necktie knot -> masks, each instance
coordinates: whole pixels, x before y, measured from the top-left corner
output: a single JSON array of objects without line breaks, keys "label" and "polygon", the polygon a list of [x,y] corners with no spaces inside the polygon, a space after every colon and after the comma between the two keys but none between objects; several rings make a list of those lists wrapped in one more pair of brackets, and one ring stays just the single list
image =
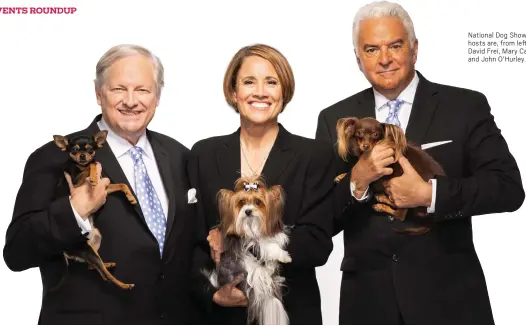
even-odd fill
[{"label": "necktie knot", "polygon": [[396,100],[389,101],[388,103],[387,103],[390,109],[390,114],[392,113],[396,114],[400,108],[400,107],[403,102],[403,100],[396,99]]},{"label": "necktie knot", "polygon": [[143,151],[141,147],[135,146],[131,148],[130,149],[129,151],[135,163],[136,162],[142,159]]},{"label": "necktie knot", "polygon": [[401,125],[398,116],[399,110],[404,101],[402,100],[397,99],[387,102],[387,104],[389,108],[389,112],[388,116],[386,120],[387,123],[399,126]]}]

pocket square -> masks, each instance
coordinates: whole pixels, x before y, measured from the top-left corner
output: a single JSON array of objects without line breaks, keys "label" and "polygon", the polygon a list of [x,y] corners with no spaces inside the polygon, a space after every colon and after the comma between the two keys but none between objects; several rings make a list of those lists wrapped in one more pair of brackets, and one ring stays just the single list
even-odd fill
[{"label": "pocket square", "polygon": [[188,190],[188,203],[191,204],[195,203],[197,202],[196,193],[196,189],[194,188],[192,188]]},{"label": "pocket square", "polygon": [[448,141],[443,141],[435,142],[424,144],[421,145],[421,149],[424,150],[444,144],[452,142],[452,140],[446,140]]}]

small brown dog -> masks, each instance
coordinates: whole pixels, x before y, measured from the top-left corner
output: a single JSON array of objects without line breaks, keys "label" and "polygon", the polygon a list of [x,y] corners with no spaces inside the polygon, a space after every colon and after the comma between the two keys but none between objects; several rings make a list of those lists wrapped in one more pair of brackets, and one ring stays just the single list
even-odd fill
[{"label": "small brown dog", "polygon": [[[427,208],[423,207],[408,209],[399,209],[386,194],[383,182],[403,174],[403,170],[398,161],[401,155],[405,156],[409,162],[426,183],[436,175],[446,175],[439,163],[419,147],[408,142],[402,129],[395,125],[380,122],[373,118],[368,117],[360,119],[353,117],[339,119],[337,124],[338,146],[338,153],[341,158],[346,161],[349,154],[359,157],[363,154],[372,150],[375,145],[381,142],[388,143],[395,151],[395,162],[391,166],[394,172],[390,175],[383,177],[372,183],[371,188],[378,203],[372,206],[375,211],[386,213],[403,222],[409,216],[424,217],[428,215]],[[396,231],[415,235],[424,234],[430,230],[430,224],[421,226],[409,227]],[[336,176],[335,182],[339,182],[346,174]],[[420,219],[419,224],[431,222]]]},{"label": "small brown dog", "polygon": [[[96,186],[98,182],[97,173],[97,166],[95,158],[97,148],[101,148],[105,142],[107,134],[106,130],[97,132],[94,136],[86,135],[82,135],[70,138],[63,136],[55,135],[53,136],[55,144],[63,151],[68,151],[71,159],[66,163],[64,171],[70,175],[72,181],[73,187],[80,187],[88,178],[92,186]],[[132,284],[125,284],[115,278],[107,269],[115,267],[116,263],[104,263],[98,253],[101,244],[102,236],[100,232],[94,225],[92,217],[88,217],[92,229],[89,240],[79,247],[71,249],[64,253],[66,260],[66,264],[70,260],[87,263],[89,269],[97,269],[103,280],[112,282],[123,289],[130,289],[135,286]],[[137,201],[126,184],[110,184],[107,188],[108,194],[118,191],[123,191],[131,204],[135,205]],[[63,279],[60,283],[51,290],[55,290],[62,284]]]}]

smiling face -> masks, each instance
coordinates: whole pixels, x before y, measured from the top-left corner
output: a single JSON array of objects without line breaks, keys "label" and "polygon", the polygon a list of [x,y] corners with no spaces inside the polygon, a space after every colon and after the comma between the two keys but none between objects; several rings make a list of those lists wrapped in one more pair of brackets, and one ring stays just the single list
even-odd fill
[{"label": "smiling face", "polygon": [[242,119],[258,125],[262,125],[278,121],[277,117],[281,111],[283,106],[282,87],[277,73],[275,69],[269,61],[258,56],[250,56],[245,58],[238,72],[236,80],[236,88],[234,94],[232,95]]},{"label": "smiling face", "polygon": [[361,21],[359,26],[358,37],[358,47],[356,50],[356,56],[359,67],[373,87],[388,98],[392,99],[397,97],[409,84],[414,76],[418,50],[418,42],[415,40],[412,51],[408,35],[401,20],[396,17],[381,17],[379,18],[368,18]]},{"label": "smiling face", "polygon": [[151,58],[138,54],[125,57],[117,60],[106,70],[104,81],[102,87],[96,89],[97,101],[102,109],[102,114],[108,125],[115,133],[131,142],[129,143],[135,144],[144,131],[154,115],[159,102],[157,94],[154,72],[154,66]]}]

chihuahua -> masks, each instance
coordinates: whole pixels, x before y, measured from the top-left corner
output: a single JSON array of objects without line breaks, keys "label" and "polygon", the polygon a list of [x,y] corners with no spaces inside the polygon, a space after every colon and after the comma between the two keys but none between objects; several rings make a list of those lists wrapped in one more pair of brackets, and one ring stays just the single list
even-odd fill
[{"label": "chihuahua", "polygon": [[[408,214],[423,217],[428,215],[426,207],[418,207],[410,210],[397,208],[390,197],[386,195],[383,181],[403,175],[403,170],[398,162],[399,156],[404,155],[423,180],[427,182],[437,175],[446,175],[439,163],[419,147],[408,142],[402,129],[395,125],[380,122],[373,118],[368,117],[360,119],[353,117],[339,119],[337,124],[338,146],[338,155],[347,162],[347,155],[351,154],[358,157],[371,151],[375,145],[381,142],[386,143],[395,150],[394,158],[395,162],[390,166],[394,169],[392,174],[381,178],[373,183],[372,187],[377,203],[373,207],[374,211],[386,213],[403,222]],[[424,234],[430,230],[429,224],[415,227],[408,227],[398,231],[409,234],[416,235]],[[339,182],[346,174],[342,174],[336,177],[335,181]],[[430,221],[420,220],[419,222],[426,223]]]},{"label": "chihuahua", "polygon": [[[87,178],[92,186],[98,185],[96,162],[95,158],[97,149],[102,147],[105,142],[107,134],[107,130],[102,130],[93,135],[81,135],[69,138],[65,136],[53,135],[54,143],[63,151],[69,152],[70,160],[67,161],[64,171],[71,176],[73,187],[78,187],[85,183]],[[89,236],[89,240],[77,248],[73,248],[64,253],[66,260],[66,264],[70,260],[87,263],[89,269],[97,269],[103,280],[112,282],[123,289],[132,289],[135,284],[126,284],[116,279],[107,269],[117,266],[114,262],[104,263],[98,253],[101,244],[102,236],[100,232],[94,225],[93,219],[90,215],[88,219],[92,229]],[[133,206],[137,203],[136,199],[126,184],[110,184],[107,188],[107,193],[110,194],[117,191],[122,191]]]}]

